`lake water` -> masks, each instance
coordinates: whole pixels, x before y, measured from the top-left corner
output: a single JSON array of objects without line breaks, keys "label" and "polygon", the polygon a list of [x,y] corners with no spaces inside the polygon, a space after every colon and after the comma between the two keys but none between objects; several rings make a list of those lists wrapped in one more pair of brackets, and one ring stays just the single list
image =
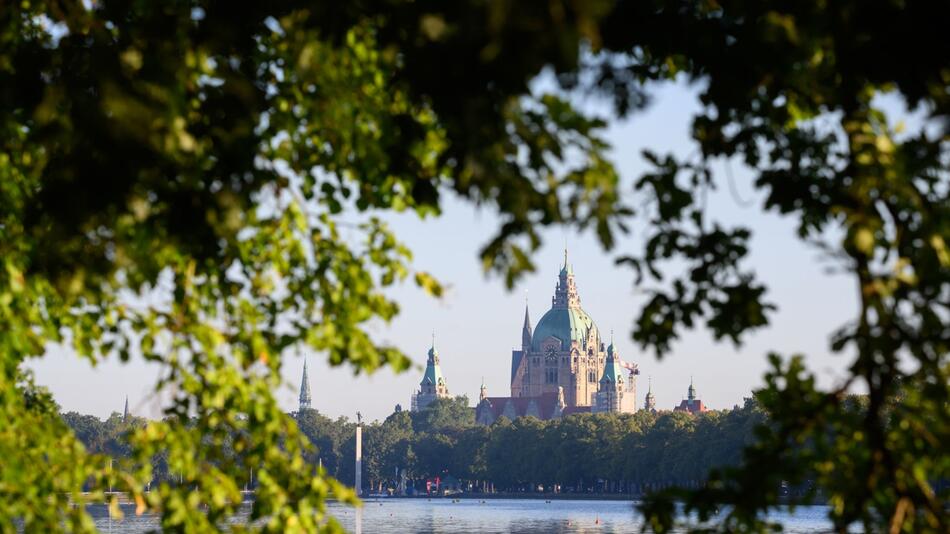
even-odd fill
[{"label": "lake water", "polygon": [[[364,506],[359,510],[335,503],[329,505],[330,513],[350,532],[371,534],[382,533],[506,533],[516,534],[543,533],[632,533],[641,531],[642,522],[631,503],[622,501],[579,501],[559,500],[493,499],[489,500],[465,499],[455,502],[450,499],[382,499],[364,501]],[[797,507],[794,514],[776,512],[769,516],[785,525],[785,532],[798,533],[828,532],[831,528],[827,518],[828,509],[824,506]],[[98,528],[103,532],[148,532],[158,528],[157,518],[148,516],[136,517],[130,508],[122,520],[112,520],[105,514],[104,506],[93,511]]]}]

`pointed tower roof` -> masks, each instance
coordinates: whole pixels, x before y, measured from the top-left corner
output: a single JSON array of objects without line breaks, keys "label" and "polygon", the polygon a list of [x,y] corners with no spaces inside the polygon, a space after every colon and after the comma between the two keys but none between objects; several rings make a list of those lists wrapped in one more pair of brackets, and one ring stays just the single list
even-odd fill
[{"label": "pointed tower roof", "polygon": [[433,385],[444,384],[444,378],[441,371],[438,352],[435,346],[435,335],[433,331],[432,338],[432,343],[428,352],[427,364],[423,378],[419,385],[424,385],[429,384]]},{"label": "pointed tower roof", "polygon": [[612,338],[608,348],[604,371],[600,381],[602,384],[606,382],[615,384],[623,381],[623,377],[622,366],[620,365],[619,356],[615,351]]},{"label": "pointed tower roof", "polygon": [[532,338],[532,331],[529,313],[529,309],[527,300],[526,296],[524,319],[523,321],[522,338],[522,347],[525,348],[530,346]]},{"label": "pointed tower roof", "polygon": [[125,400],[123,416],[123,422],[127,421],[129,416],[129,410],[128,395],[126,395]]},{"label": "pointed tower roof", "polygon": [[693,377],[691,376],[690,384],[688,390],[688,395],[687,399],[691,401],[695,400],[696,398],[696,390],[693,383]]},{"label": "pointed tower roof", "polygon": [[305,357],[299,395],[299,410],[310,409],[312,404],[312,401],[307,369],[307,361]]},{"label": "pointed tower roof", "polygon": [[649,410],[655,410],[655,397],[652,391],[652,376],[648,378],[648,390],[645,397],[644,409]]}]

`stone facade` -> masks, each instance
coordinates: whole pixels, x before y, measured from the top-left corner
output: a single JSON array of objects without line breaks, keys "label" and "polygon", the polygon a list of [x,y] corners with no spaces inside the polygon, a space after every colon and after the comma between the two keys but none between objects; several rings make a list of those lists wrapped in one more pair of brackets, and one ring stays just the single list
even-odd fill
[{"label": "stone facade", "polygon": [[532,330],[528,309],[526,305],[522,331],[521,348],[512,351],[510,397],[489,397],[483,391],[476,412],[477,421],[488,424],[503,415],[510,418],[527,415],[545,419],[586,411],[610,411],[633,412],[636,404],[635,365],[623,362],[611,347],[605,347],[599,330],[592,319],[582,307],[573,269],[565,252],[564,263],[559,274],[550,308]]}]

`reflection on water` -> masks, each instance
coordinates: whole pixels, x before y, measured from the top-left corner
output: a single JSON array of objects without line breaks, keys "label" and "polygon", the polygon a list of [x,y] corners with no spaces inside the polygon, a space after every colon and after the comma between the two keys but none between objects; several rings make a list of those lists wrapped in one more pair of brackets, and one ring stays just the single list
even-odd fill
[{"label": "reflection on water", "polygon": [[[358,533],[493,533],[522,534],[543,532],[580,534],[597,532],[601,534],[639,532],[642,524],[631,502],[618,501],[511,500],[441,499],[382,499],[365,501],[361,510],[334,503],[329,504],[329,511],[347,531]],[[798,507],[794,515],[784,512],[771,514],[772,518],[784,525],[786,532],[799,533],[827,532],[830,528],[827,518],[828,508],[823,506]],[[127,515],[121,520],[110,519],[104,506],[91,509],[96,519],[96,526],[103,532],[146,532],[160,528],[155,516],[134,516],[134,509],[123,510]],[[235,522],[244,522],[249,510],[245,509]]]}]

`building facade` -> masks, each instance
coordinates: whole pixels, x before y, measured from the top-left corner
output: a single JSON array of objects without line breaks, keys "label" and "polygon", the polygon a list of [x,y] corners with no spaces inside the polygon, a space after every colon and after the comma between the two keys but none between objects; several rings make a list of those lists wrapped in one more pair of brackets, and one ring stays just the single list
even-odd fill
[{"label": "building facade", "polygon": [[565,249],[564,264],[560,270],[550,308],[532,330],[528,309],[526,305],[522,331],[521,348],[512,351],[510,397],[489,397],[483,390],[476,411],[476,418],[480,423],[489,424],[502,415],[511,418],[528,415],[548,419],[572,413],[598,411],[634,412],[636,404],[636,366],[623,361],[613,347],[605,347],[599,330],[591,317],[582,307],[573,269]]},{"label": "building facade", "polygon": [[675,407],[673,411],[681,411],[693,414],[697,414],[708,411],[708,409],[702,401],[698,397],[691,377],[690,384],[688,390],[687,398],[682,400],[679,406]]},{"label": "building facade", "polygon": [[448,398],[450,395],[443,375],[441,369],[438,350],[435,347],[433,334],[433,341],[428,353],[426,368],[423,378],[420,383],[420,389],[412,396],[411,403],[411,410],[416,411],[424,409],[435,400],[439,398]]}]

